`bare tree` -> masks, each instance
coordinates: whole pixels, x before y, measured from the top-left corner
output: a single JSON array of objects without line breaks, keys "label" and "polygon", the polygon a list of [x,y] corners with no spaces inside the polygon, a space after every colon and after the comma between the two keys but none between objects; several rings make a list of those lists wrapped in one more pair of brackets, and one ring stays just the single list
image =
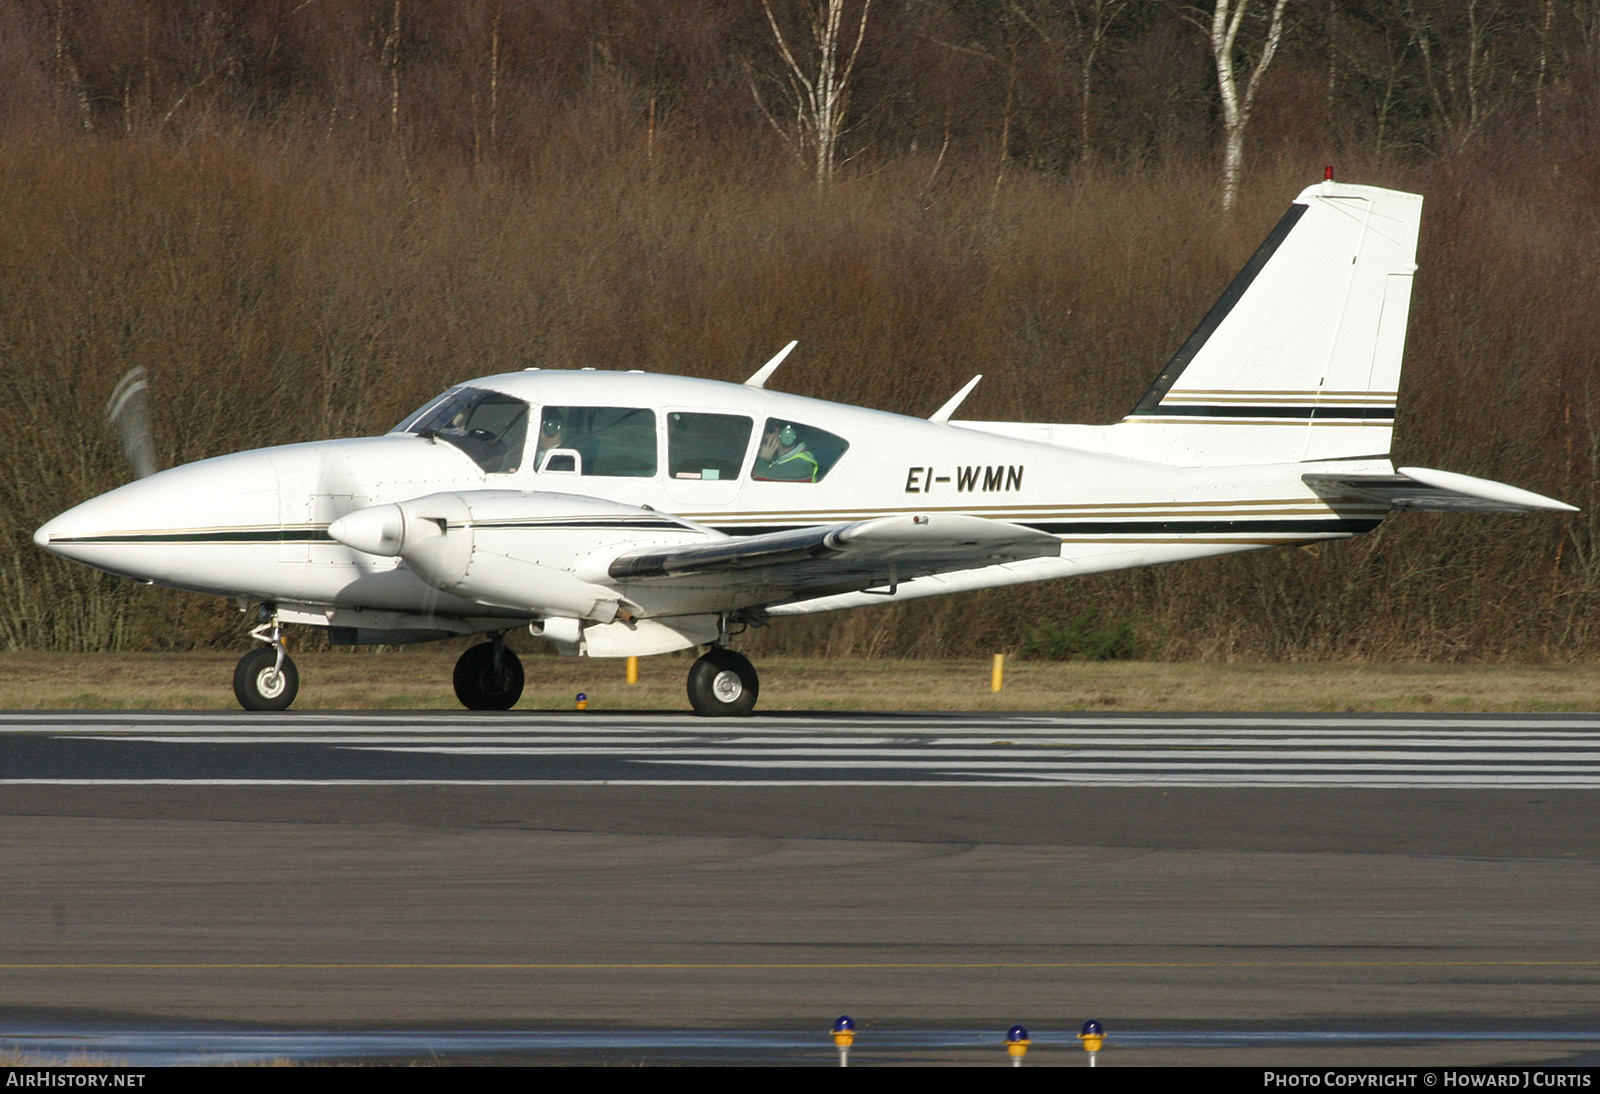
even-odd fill
[{"label": "bare tree", "polygon": [[1097,58],[1106,42],[1112,25],[1128,6],[1129,0],[1089,0],[1083,4],[1074,3],[1071,8],[1079,26],[1082,55],[1079,96],[1079,123],[1082,152],[1086,156],[1092,155],[1093,147],[1091,132],[1091,98],[1093,79]]},{"label": "bare tree", "polygon": [[[1216,69],[1223,116],[1224,144],[1222,208],[1230,213],[1236,204],[1242,169],[1244,137],[1261,80],[1271,63],[1283,33],[1287,0],[1274,0],[1260,48],[1252,64],[1237,52],[1241,47],[1240,35],[1253,0],[1215,0],[1208,24],[1201,24],[1208,36]],[[1249,70],[1241,96],[1236,69],[1240,63]]]},{"label": "bare tree", "polygon": [[1535,118],[1540,119],[1543,109],[1543,73],[1547,64],[1548,18],[1535,31],[1528,12],[1494,0],[1453,0],[1449,3],[1405,0],[1399,16],[1419,56],[1421,81],[1430,109],[1436,141],[1458,150],[1471,141],[1495,107],[1505,100],[1493,93],[1519,78],[1508,58],[1521,54],[1524,66],[1535,65]]},{"label": "bare tree", "polygon": [[[836,165],[838,140],[843,133],[851,80],[867,27],[872,0],[861,0],[853,41],[845,52],[842,41],[847,0],[808,0],[810,51],[792,48],[767,0],[763,0],[763,9],[785,68],[785,82],[794,116],[793,133],[775,120],[752,82],[752,91],[760,108],[781,135],[814,162],[816,184],[820,188],[831,182]],[[797,53],[807,58],[804,65]]]},{"label": "bare tree", "polygon": [[93,111],[80,73],[67,43],[65,0],[57,0],[53,17],[55,68],[55,84],[58,100],[63,91],[71,96],[77,109],[80,127],[86,132],[93,131]]},{"label": "bare tree", "polygon": [[381,63],[388,73],[390,88],[390,103],[389,118],[391,138],[399,146],[400,95],[400,56],[402,25],[402,0],[393,0],[393,10],[391,22],[382,47]]}]

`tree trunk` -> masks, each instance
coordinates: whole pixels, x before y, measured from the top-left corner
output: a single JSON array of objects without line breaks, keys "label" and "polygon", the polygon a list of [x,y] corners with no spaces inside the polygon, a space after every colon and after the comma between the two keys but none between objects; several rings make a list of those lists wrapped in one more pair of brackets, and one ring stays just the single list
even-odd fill
[{"label": "tree trunk", "polygon": [[[851,79],[864,37],[872,0],[863,0],[854,40],[847,55],[843,55],[840,38],[846,0],[820,0],[813,10],[811,31],[818,58],[814,70],[800,63],[766,0],[762,1],[767,20],[787,70],[796,120],[795,144],[814,155],[814,174],[818,189],[825,188],[832,180],[836,164],[838,141],[843,132]],[[783,128],[767,113],[768,120],[783,133]],[[757,101],[765,114],[766,108],[757,92]]]},{"label": "tree trunk", "polygon": [[1221,201],[1224,213],[1231,213],[1236,205],[1242,173],[1244,137],[1261,79],[1270,65],[1282,35],[1285,8],[1289,0],[1274,0],[1264,41],[1241,95],[1235,72],[1235,54],[1240,30],[1252,0],[1214,0],[1209,36],[1216,69],[1223,116],[1224,153]]}]

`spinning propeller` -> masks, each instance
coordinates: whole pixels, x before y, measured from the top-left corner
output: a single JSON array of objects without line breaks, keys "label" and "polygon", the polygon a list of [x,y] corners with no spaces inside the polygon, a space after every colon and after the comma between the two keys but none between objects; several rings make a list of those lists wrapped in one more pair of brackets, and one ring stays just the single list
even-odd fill
[{"label": "spinning propeller", "polygon": [[135,367],[126,373],[117,384],[106,406],[107,419],[117,436],[125,458],[136,479],[146,477],[156,472],[153,439],[150,420],[148,389],[146,370],[142,367]]}]

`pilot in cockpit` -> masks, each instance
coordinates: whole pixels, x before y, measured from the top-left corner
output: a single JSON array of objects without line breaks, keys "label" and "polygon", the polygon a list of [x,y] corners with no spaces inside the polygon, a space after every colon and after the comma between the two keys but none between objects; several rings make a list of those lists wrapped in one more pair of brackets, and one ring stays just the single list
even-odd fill
[{"label": "pilot in cockpit", "polygon": [[813,482],[818,480],[820,470],[817,458],[800,438],[796,427],[791,423],[769,422],[750,477],[757,480]]},{"label": "pilot in cockpit", "polygon": [[545,452],[563,446],[563,419],[558,411],[546,409],[542,417],[534,464],[536,468],[541,466]]}]

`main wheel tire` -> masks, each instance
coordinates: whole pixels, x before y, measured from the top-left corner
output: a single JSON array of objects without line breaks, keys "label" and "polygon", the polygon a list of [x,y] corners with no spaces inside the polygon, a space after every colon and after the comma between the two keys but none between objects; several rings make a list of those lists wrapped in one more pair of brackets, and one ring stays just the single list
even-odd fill
[{"label": "main wheel tire", "polygon": [[247,652],[237,664],[233,678],[233,687],[237,700],[244,709],[258,711],[279,711],[287,709],[297,696],[298,678],[297,670],[292,660],[285,656],[280,670],[276,672],[277,652],[274,647],[260,647]]},{"label": "main wheel tire", "polygon": [[474,710],[508,710],[519,700],[525,683],[524,671],[518,656],[507,647],[501,646],[498,672],[495,661],[496,643],[486,642],[467,649],[456,662],[453,678],[454,689],[459,700],[466,708]]},{"label": "main wheel tire", "polygon": [[713,717],[745,716],[751,712],[757,700],[759,689],[759,678],[751,662],[741,654],[725,648],[716,648],[695,661],[688,674],[687,687],[689,701],[697,714]]}]

